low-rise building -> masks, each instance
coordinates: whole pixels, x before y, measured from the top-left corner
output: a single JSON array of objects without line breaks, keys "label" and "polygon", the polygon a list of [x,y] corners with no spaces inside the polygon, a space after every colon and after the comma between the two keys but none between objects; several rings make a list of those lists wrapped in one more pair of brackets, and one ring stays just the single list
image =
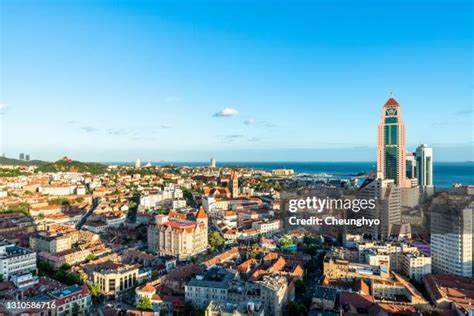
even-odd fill
[{"label": "low-rise building", "polygon": [[198,275],[190,280],[185,287],[185,300],[192,303],[195,307],[202,308],[206,308],[211,301],[224,302],[228,301],[228,290],[231,284],[231,282],[235,277],[236,273],[219,267],[212,267],[200,275]]},{"label": "low-rise building", "polygon": [[431,301],[436,307],[447,308],[470,311],[471,315],[474,311],[474,280],[471,278],[445,274],[427,274],[424,279],[424,285]]},{"label": "low-rise building", "polygon": [[259,301],[249,300],[247,301],[243,301],[238,304],[234,304],[227,302],[223,302],[211,301],[205,310],[206,316],[264,316],[265,312],[263,303]]},{"label": "low-rise building", "polygon": [[73,315],[73,311],[76,310],[78,315],[85,314],[83,315],[88,315],[92,304],[90,292],[86,285],[73,285],[50,293],[50,294],[56,301],[56,308],[57,316]]},{"label": "low-rise building", "polygon": [[403,270],[403,274],[407,276],[410,279],[414,280],[419,283],[423,283],[423,277],[426,275],[431,273],[431,257],[425,255],[421,253],[405,253],[403,256],[403,264],[402,262]]},{"label": "low-rise building", "polygon": [[101,293],[107,296],[118,296],[122,292],[130,289],[138,282],[139,269],[137,265],[131,265],[107,261],[97,266],[96,270],[92,272],[94,285],[98,283]]}]

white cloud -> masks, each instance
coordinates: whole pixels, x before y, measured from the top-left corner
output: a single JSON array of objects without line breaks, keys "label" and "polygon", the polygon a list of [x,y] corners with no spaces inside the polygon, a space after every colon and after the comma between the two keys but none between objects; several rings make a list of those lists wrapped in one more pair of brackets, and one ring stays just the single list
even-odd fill
[{"label": "white cloud", "polygon": [[171,96],[167,97],[166,97],[164,101],[167,103],[177,102],[180,101],[180,98]]},{"label": "white cloud", "polygon": [[[113,128],[111,128],[107,130],[107,132],[108,134],[118,136],[130,134],[130,131],[122,128],[117,128],[119,129]],[[92,129],[91,131],[93,131]]]},{"label": "white cloud", "polygon": [[253,118],[249,118],[245,120],[244,123],[246,125],[251,125],[256,123],[256,120]]},{"label": "white cloud", "polygon": [[80,129],[85,132],[89,133],[98,131],[98,128],[97,128],[93,126],[87,125],[89,126],[82,126]]},{"label": "white cloud", "polygon": [[10,107],[8,104],[0,103],[0,115],[5,114]]},{"label": "white cloud", "polygon": [[257,142],[261,140],[260,138],[256,137],[255,137],[248,138],[248,141],[251,142]]},{"label": "white cloud", "polygon": [[218,112],[213,115],[215,117],[230,117],[239,115],[239,113],[236,109],[230,108],[224,108],[224,109]]},{"label": "white cloud", "polygon": [[229,135],[226,135],[225,138],[228,139],[235,139],[244,137],[243,135],[239,134],[233,134]]}]

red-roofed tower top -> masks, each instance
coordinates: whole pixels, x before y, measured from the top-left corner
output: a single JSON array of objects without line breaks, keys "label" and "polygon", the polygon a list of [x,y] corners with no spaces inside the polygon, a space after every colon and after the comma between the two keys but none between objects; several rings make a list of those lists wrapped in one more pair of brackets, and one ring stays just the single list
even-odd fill
[{"label": "red-roofed tower top", "polygon": [[385,106],[399,106],[398,102],[392,97],[390,97],[385,104]]},{"label": "red-roofed tower top", "polygon": [[207,213],[206,212],[203,207],[200,207],[195,216],[196,216],[197,219],[207,219],[208,217]]}]

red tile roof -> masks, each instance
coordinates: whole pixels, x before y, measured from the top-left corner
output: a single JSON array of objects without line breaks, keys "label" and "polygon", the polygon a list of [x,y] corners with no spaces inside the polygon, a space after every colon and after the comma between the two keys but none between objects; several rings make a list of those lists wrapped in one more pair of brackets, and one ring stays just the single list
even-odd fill
[{"label": "red tile roof", "polygon": [[204,209],[204,208],[201,207],[196,214],[196,218],[201,219],[208,218],[207,214]]},{"label": "red tile roof", "polygon": [[393,98],[391,98],[393,97],[389,98],[385,104],[385,106],[394,106],[399,105],[397,101]]}]

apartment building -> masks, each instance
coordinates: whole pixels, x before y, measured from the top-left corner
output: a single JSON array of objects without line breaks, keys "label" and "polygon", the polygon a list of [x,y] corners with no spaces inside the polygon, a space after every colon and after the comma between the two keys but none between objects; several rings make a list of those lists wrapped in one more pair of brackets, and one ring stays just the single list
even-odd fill
[{"label": "apartment building", "polygon": [[431,238],[432,260],[433,273],[442,273],[468,277],[472,277],[473,239],[473,215],[474,203],[470,202],[469,198],[450,195],[445,195],[435,199],[430,209],[431,221]]},{"label": "apartment building", "polygon": [[43,251],[51,253],[55,253],[64,251],[72,248],[73,245],[78,242],[79,238],[79,232],[64,233],[66,234],[59,233],[59,234],[44,232],[39,232],[30,236],[30,246],[34,251],[38,252]]},{"label": "apartment building", "polygon": [[156,215],[155,222],[148,227],[148,239],[149,249],[156,252],[164,256],[172,256],[181,259],[187,259],[199,253],[206,251],[208,246],[208,216],[202,207],[196,213],[190,214],[171,212],[167,215]]},{"label": "apartment building", "polygon": [[73,315],[74,308],[77,308],[78,315],[88,315],[92,304],[90,292],[86,285],[73,285],[68,287],[51,292],[49,295],[55,299],[56,303],[56,316],[62,316]]},{"label": "apartment building", "polygon": [[26,272],[34,271],[37,269],[36,262],[36,253],[26,248],[21,247],[2,241],[0,244],[0,274],[4,280],[9,280],[12,275],[16,274],[20,274]]},{"label": "apartment building", "polygon": [[431,273],[431,257],[425,255],[421,253],[404,253],[403,256],[403,274],[410,279],[414,280],[418,283],[422,283],[424,276]]},{"label": "apartment building", "polygon": [[211,301],[222,302],[228,301],[228,291],[231,285],[231,281],[235,278],[236,273],[219,267],[212,267],[200,275],[198,275],[190,280],[185,287],[185,300],[192,303],[195,307],[202,308],[206,308]]}]

